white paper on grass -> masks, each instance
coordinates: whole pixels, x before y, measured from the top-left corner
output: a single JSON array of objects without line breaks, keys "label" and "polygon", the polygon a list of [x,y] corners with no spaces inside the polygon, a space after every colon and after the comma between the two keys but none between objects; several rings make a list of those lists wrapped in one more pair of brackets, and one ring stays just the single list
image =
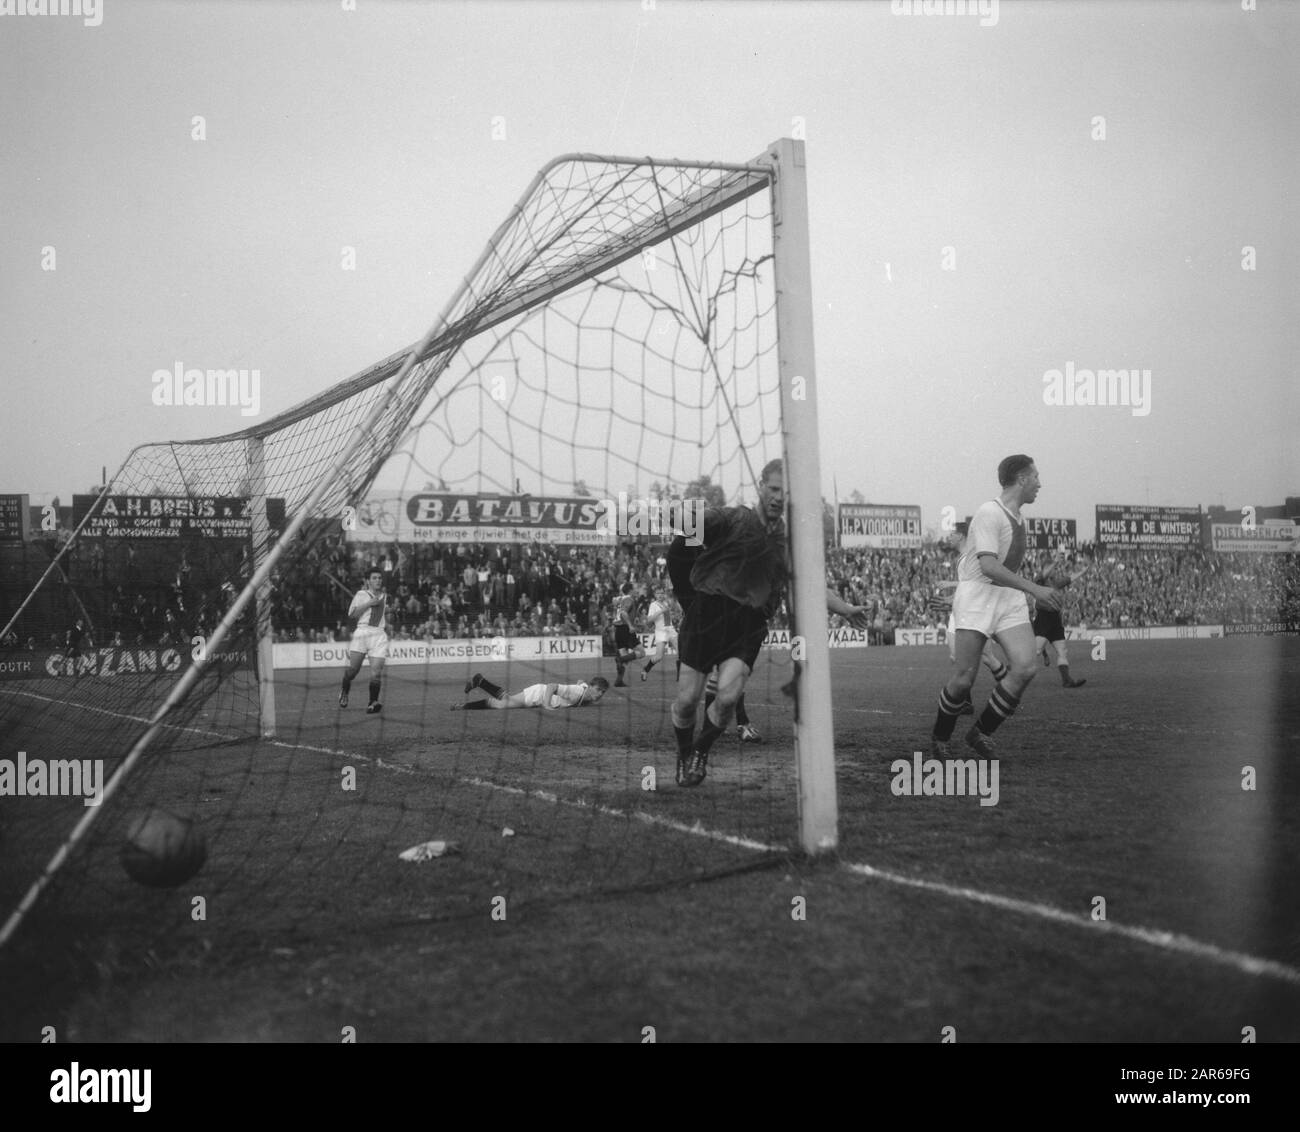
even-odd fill
[{"label": "white paper on grass", "polygon": [[416,862],[421,862],[451,854],[459,853],[460,849],[457,843],[441,840],[432,840],[407,849],[399,854],[399,858],[405,861]]}]

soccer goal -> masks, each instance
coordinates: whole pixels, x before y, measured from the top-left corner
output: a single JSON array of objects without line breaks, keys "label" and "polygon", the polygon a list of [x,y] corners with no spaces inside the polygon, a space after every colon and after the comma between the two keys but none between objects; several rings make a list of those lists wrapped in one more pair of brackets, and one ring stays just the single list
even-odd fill
[{"label": "soccer goal", "polygon": [[[27,768],[7,823],[3,943],[32,932],[41,943],[168,924],[194,947],[197,930],[235,950],[284,935],[334,933],[478,912],[494,897],[524,900],[692,878],[792,851],[823,852],[837,843],[804,143],[784,139],[744,164],[572,155],[554,159],[536,175],[422,340],[257,427],[211,440],[153,444],[132,451],[99,494],[77,497],[73,532],[0,631],[12,650],[30,653],[27,678],[0,682],[5,758]],[[762,467],[784,457],[794,584],[748,686],[748,710],[768,740],[760,746],[720,745],[704,790],[673,790],[672,657],[647,674],[639,661],[600,704],[563,711],[448,712],[475,671],[506,691],[615,676],[607,644],[609,599],[630,581],[640,591],[665,585],[664,551],[691,500],[753,504]],[[126,914],[143,899],[115,862],[123,825],[142,806],[161,806],[202,823],[211,850],[205,869],[176,894],[149,894],[148,913]],[[349,647],[348,604],[373,568],[383,574],[390,651],[374,697],[364,669],[344,710],[338,696]],[[100,792],[51,789],[57,762],[63,784],[102,777]],[[194,897],[206,896],[207,927],[193,928]]]}]

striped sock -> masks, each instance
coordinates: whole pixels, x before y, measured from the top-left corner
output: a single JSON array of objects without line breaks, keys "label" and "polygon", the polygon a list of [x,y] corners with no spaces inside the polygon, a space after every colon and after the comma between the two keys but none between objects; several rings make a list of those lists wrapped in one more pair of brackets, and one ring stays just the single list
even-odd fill
[{"label": "striped sock", "polygon": [[949,695],[945,687],[940,691],[939,707],[932,734],[933,738],[942,742],[946,742],[951,738],[962,706],[969,698],[969,691],[965,700],[956,700]]},{"label": "striped sock", "polygon": [[986,707],[978,719],[977,726],[983,734],[990,735],[1007,719],[1014,715],[1021,699],[1009,693],[1000,682],[992,693]]}]

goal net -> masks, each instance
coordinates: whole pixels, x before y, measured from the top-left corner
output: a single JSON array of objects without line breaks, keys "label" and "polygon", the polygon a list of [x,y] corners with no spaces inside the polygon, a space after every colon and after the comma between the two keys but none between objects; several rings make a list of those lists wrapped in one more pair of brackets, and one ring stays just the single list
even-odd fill
[{"label": "goal net", "polygon": [[[766,866],[794,850],[834,846],[834,801],[825,674],[823,575],[801,142],[780,142],[752,162],[734,165],[579,155],[554,160],[537,175],[424,339],[255,428],[210,440],[152,444],[132,451],[99,495],[77,497],[72,533],[28,593],[5,603],[4,654],[25,671],[0,683],[0,727],[12,772],[5,802],[1,956],[32,997],[100,966],[196,958],[211,965],[316,939],[369,938],[453,918],[519,917],[540,904]],[[676,686],[672,647],[652,669],[654,638],[599,703],[566,710],[448,710],[486,693],[464,688],[475,672],[505,692],[617,678],[610,609],[627,584],[638,599],[668,588],[666,546],[699,505],[753,504],[762,467],[784,456],[796,579],[745,690],[748,718],[764,743],[741,743],[734,728],[715,746],[704,788],[677,789],[671,708]],[[201,871],[176,889],[148,890],[128,878],[117,858],[128,821],[153,806],[196,821],[209,852]],[[382,572],[389,649],[373,713],[369,660],[339,707],[351,631],[347,607],[373,569]],[[229,374],[179,374],[177,395]]]}]

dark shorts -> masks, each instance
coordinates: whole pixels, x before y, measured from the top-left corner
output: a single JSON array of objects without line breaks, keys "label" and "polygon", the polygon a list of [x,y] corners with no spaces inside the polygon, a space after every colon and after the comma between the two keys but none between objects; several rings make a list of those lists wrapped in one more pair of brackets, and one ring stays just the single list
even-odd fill
[{"label": "dark shorts", "polygon": [[618,649],[634,649],[639,643],[631,628],[625,624],[620,623],[616,625],[614,634],[615,644]]},{"label": "dark shorts", "polygon": [[739,658],[751,671],[767,634],[767,617],[763,610],[743,605],[725,596],[706,593],[695,593],[687,609],[679,633],[678,650],[682,663],[698,671],[707,673],[727,658]]},{"label": "dark shorts", "polygon": [[1060,613],[1056,611],[1046,610],[1039,610],[1036,615],[1033,622],[1033,629],[1035,636],[1044,638],[1051,642],[1061,641],[1067,637]]},{"label": "dark shorts", "polygon": [[670,546],[667,556],[667,566],[670,582],[675,596],[684,611],[688,608],[695,592],[690,581],[691,572],[701,547],[687,545],[685,536],[677,536]]}]

